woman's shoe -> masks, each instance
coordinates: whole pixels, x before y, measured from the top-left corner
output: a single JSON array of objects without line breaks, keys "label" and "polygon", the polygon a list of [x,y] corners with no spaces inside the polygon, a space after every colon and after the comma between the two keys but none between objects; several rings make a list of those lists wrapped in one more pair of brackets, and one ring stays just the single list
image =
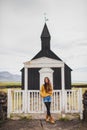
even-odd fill
[{"label": "woman's shoe", "polygon": [[54,124],[55,122],[52,116],[50,116],[50,120],[49,118],[50,123]]},{"label": "woman's shoe", "polygon": [[50,118],[47,114],[46,116],[46,120],[47,122],[51,119]]}]

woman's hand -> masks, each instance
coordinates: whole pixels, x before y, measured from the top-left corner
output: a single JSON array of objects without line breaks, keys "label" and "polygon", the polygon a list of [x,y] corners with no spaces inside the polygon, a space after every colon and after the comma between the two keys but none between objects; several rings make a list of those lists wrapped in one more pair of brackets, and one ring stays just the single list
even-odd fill
[{"label": "woman's hand", "polygon": [[52,94],[54,92],[51,90],[47,93]]}]

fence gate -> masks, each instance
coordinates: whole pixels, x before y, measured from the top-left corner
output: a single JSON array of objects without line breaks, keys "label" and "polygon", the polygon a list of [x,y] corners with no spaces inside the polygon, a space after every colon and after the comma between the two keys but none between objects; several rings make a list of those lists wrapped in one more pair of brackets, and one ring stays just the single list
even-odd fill
[{"label": "fence gate", "polygon": [[[10,89],[8,91],[8,117],[9,117],[11,113],[44,113],[45,109],[46,110],[45,106],[43,102],[43,100],[40,95],[40,91],[38,90],[27,90],[29,91],[21,90],[14,90],[14,91]],[[64,113],[80,113],[80,117],[82,118],[82,93],[81,89],[79,90],[63,90],[65,91],[59,90],[54,90],[53,93],[51,105],[51,112],[54,113],[62,113],[64,110]]]}]

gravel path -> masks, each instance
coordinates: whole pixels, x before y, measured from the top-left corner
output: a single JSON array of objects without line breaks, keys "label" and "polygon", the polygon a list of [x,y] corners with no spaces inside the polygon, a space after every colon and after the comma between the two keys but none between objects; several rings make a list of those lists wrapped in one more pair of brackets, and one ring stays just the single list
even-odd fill
[{"label": "gravel path", "polygon": [[25,119],[21,120],[8,120],[1,124],[0,125],[0,130],[87,130],[87,122],[84,122],[79,120],[75,120],[74,118],[74,120],[64,121],[57,120],[55,124],[51,124],[47,122],[43,119],[42,120],[38,119],[34,119],[28,120]]}]

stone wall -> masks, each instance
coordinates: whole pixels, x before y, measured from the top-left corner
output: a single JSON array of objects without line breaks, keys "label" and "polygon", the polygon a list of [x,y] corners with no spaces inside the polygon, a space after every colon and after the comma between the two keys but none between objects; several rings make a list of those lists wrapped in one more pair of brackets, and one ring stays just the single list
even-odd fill
[{"label": "stone wall", "polygon": [[83,95],[83,119],[87,121],[87,91],[85,91],[85,93]]},{"label": "stone wall", "polygon": [[4,120],[7,119],[7,94],[4,92],[0,92],[0,120]]}]

